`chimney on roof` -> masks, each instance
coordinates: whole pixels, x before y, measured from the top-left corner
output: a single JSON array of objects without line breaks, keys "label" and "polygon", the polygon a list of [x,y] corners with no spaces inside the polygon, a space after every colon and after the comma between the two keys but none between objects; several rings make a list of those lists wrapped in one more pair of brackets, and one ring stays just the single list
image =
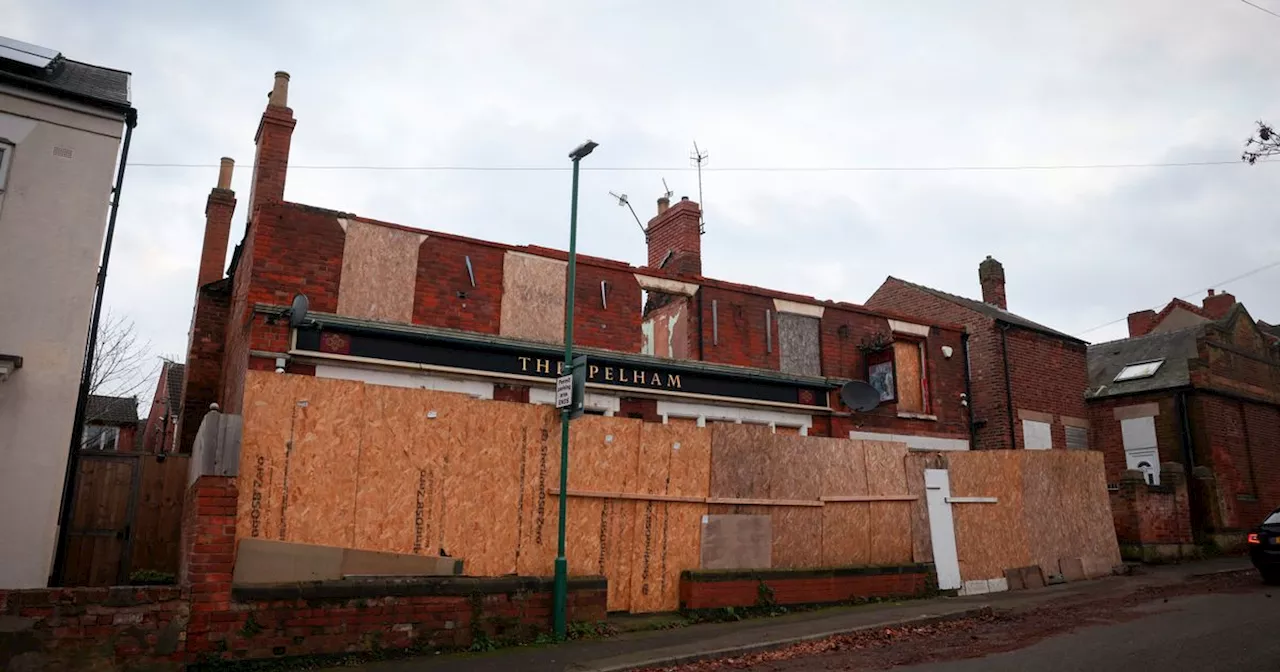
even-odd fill
[{"label": "chimney on roof", "polygon": [[1007,309],[1005,272],[1002,264],[989,255],[979,266],[979,278],[982,291],[983,302],[996,306],[1001,309]]},{"label": "chimney on roof", "polygon": [[684,197],[672,207],[667,197],[658,199],[658,214],[647,223],[646,236],[648,247],[648,267],[661,268],[678,275],[698,276],[702,274],[700,251],[701,229],[700,225],[701,213],[699,204]]},{"label": "chimney on roof", "polygon": [[1150,332],[1157,314],[1155,310],[1147,310],[1130,313],[1128,317],[1129,338],[1134,338],[1146,335]]},{"label": "chimney on roof", "polygon": [[221,160],[217,183],[208,196],[205,210],[206,220],[203,244],[198,272],[198,288],[223,278],[225,257],[229,240],[231,224],[236,204],[235,194],[230,188],[234,167],[234,160],[224,156]]},{"label": "chimney on roof", "polygon": [[287,105],[288,98],[289,74],[279,70],[275,74],[272,91],[268,95],[268,103],[263,113],[255,139],[256,150],[247,219],[252,220],[254,212],[259,206],[282,202],[284,192],[292,133],[296,123],[291,109]]},{"label": "chimney on roof", "polygon": [[1216,293],[1214,289],[1209,289],[1206,297],[1202,303],[1202,307],[1207,316],[1215,320],[1225,317],[1232,307],[1236,304],[1236,300],[1234,296],[1228,292]]}]

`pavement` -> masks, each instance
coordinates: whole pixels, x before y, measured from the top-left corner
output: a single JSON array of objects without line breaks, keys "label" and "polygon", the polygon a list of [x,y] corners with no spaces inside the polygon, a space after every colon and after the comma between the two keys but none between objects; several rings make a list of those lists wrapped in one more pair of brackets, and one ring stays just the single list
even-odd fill
[{"label": "pavement", "polygon": [[[333,672],[356,669],[362,672],[503,672],[514,670],[525,672],[620,672],[651,667],[660,667],[779,648],[792,644],[852,632],[969,616],[990,609],[1018,611],[1056,602],[1124,594],[1144,587],[1176,584],[1197,576],[1251,569],[1247,558],[1231,557],[1172,566],[1141,567],[1138,574],[1056,585],[1040,589],[961,597],[946,597],[849,607],[839,607],[729,623],[702,624],[670,629],[628,633],[609,638],[538,647],[520,647],[480,654],[441,655],[368,663],[354,667],[332,668]],[[921,672],[978,669],[970,667],[920,667]],[[1042,669],[1015,665],[1006,669]],[[1136,669],[1150,669],[1144,663]]]}]

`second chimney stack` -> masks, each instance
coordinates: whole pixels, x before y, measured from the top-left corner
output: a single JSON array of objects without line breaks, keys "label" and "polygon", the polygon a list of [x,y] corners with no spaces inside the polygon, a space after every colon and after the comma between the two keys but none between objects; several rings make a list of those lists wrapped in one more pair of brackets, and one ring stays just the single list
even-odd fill
[{"label": "second chimney stack", "polygon": [[979,276],[982,293],[983,302],[997,307],[1007,311],[1006,286],[1004,267],[989,254],[979,267]]}]

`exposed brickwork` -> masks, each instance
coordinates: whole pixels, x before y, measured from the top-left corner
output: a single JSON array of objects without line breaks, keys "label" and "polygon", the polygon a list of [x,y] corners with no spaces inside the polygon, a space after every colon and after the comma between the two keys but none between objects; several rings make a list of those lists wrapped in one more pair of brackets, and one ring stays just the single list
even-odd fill
[{"label": "exposed brickwork", "polygon": [[969,346],[973,418],[980,424],[975,431],[975,449],[1023,448],[1023,435],[1016,415],[1019,409],[1053,415],[1052,435],[1054,448],[1065,448],[1065,429],[1060,416],[1084,418],[1087,412],[1083,395],[1088,384],[1086,345],[1015,327],[1007,331],[1009,368],[1012,374],[1013,424],[1011,433],[1009,396],[1004,369],[1004,343],[999,325],[986,316],[890,277],[868,301],[868,306],[879,309],[891,309],[926,320],[962,323],[970,335]]},{"label": "exposed brickwork", "polygon": [[189,615],[189,604],[179,589],[174,587],[117,587],[14,590],[0,590],[0,622],[10,621],[0,630],[0,670],[147,670],[152,671],[181,670],[186,659],[184,633]]},{"label": "exposed brickwork", "polygon": [[1188,490],[1185,476],[1179,471],[1164,470],[1161,475],[1161,486],[1150,486],[1139,478],[1122,479],[1117,489],[1110,492],[1111,507],[1119,544],[1192,544],[1194,540],[1190,524]]},{"label": "exposed brickwork", "polygon": [[633,398],[622,398],[619,403],[619,409],[618,416],[628,418],[636,418],[641,419],[647,422],[662,422],[662,417],[657,412],[657,403],[655,399]]},{"label": "exposed brickwork", "polygon": [[528,403],[530,387],[526,385],[516,385],[494,384],[494,400],[502,401]]},{"label": "exposed brickwork", "polygon": [[205,210],[206,220],[202,250],[198,272],[197,288],[223,279],[224,263],[229,241],[231,225],[236,205],[235,193],[231,190],[214,188],[208,197]]},{"label": "exposed brickwork", "polygon": [[682,200],[649,221],[646,231],[648,250],[648,267],[661,268],[682,276],[700,276],[702,272],[700,251],[701,247],[700,208],[697,203],[687,200]]},{"label": "exposed brickwork", "polygon": [[[574,341],[576,345],[633,353],[641,352],[642,334],[639,326],[642,320],[641,289],[632,272],[592,265],[578,265],[576,273],[575,296]],[[605,300],[602,300],[601,282],[605,283]]]},{"label": "exposed brickwork", "polygon": [[983,302],[996,306],[1002,309],[1007,309],[1006,287],[1005,272],[1002,264],[988,255],[979,267],[979,278]]},{"label": "exposed brickwork", "polygon": [[226,341],[226,328],[231,299],[229,281],[224,280],[203,286],[198,290],[190,333],[183,384],[181,416],[177,425],[177,451],[190,452],[201,419],[213,403],[220,403]]},{"label": "exposed brickwork", "polygon": [[262,116],[255,139],[256,147],[249,216],[253,218],[257,209],[267,205],[283,202],[292,134],[296,124],[291,108],[268,105]]},{"label": "exposed brickwork", "polygon": [[1132,313],[1127,317],[1128,331],[1130,337],[1138,337],[1148,334],[1155,323],[1156,312],[1149,309]]},{"label": "exposed brickwork", "polygon": [[681,610],[693,610],[756,606],[762,603],[762,586],[766,586],[775,605],[790,605],[835,603],[870,598],[900,598],[922,596],[929,591],[930,572],[923,568],[902,568],[902,573],[847,573],[840,570],[796,570],[793,577],[779,576],[780,571],[771,572],[765,577],[746,576],[729,580],[711,575],[704,577],[697,573],[687,572],[681,577],[680,592]]},{"label": "exposed brickwork", "polygon": [[[419,250],[413,319],[416,324],[490,334],[500,334],[501,301],[503,284],[503,261],[506,250],[502,246],[488,245],[454,237],[431,235],[421,245]],[[474,288],[467,270],[468,256],[475,279]]]},{"label": "exposed brickwork", "polygon": [[[768,352],[766,337],[766,311],[776,311],[774,301],[770,297],[717,287],[704,287],[698,293],[702,295],[703,361],[776,370],[780,368],[778,347]],[[772,321],[773,343],[777,344],[776,321]]]},{"label": "exposed brickwork", "polygon": [[298,292],[308,295],[311,311],[336,313],[345,239],[345,234],[338,222],[341,213],[290,203],[260,205],[250,230],[254,242],[247,268],[243,262],[237,273],[248,271],[252,278],[247,297],[250,305],[257,303],[287,306]]},{"label": "exposed brickwork", "polygon": [[1183,453],[1181,423],[1177,409],[1176,395],[1166,392],[1158,392],[1149,394],[1103,399],[1088,403],[1088,417],[1090,424],[1090,448],[1103,452],[1107,482],[1112,484],[1119,483],[1123,473],[1127,468],[1122,435],[1122,422],[1115,417],[1116,410],[1151,403],[1158,404],[1159,413],[1153,419],[1156,433],[1158,456],[1161,463],[1176,462],[1180,464],[1185,462]]},{"label": "exposed brickwork", "polygon": [[1235,297],[1231,294],[1226,292],[1217,293],[1211,288],[1202,302],[1202,309],[1209,318],[1214,320],[1223,318],[1237,302]]}]

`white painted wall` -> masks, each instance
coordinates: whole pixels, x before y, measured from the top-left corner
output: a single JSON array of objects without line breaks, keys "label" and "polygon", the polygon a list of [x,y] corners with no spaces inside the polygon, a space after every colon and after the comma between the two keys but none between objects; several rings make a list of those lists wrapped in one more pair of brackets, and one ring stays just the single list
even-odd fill
[{"label": "white painted wall", "polygon": [[905,443],[909,448],[920,450],[970,450],[969,441],[962,439],[953,439],[924,436],[905,435],[886,433],[859,431],[854,430],[849,432],[849,438],[858,440],[879,441],[888,441]]},{"label": "white painted wall", "polygon": [[340,365],[316,364],[316,377],[325,378],[359,381],[371,384],[467,394],[477,398],[492,400],[494,393],[494,385],[485,381],[457,379],[422,372],[396,371]]},{"label": "white painted wall", "polygon": [[801,435],[807,435],[812,425],[812,416],[806,414],[764,409],[668,401],[657,401],[657,413],[665,419],[673,417],[680,418],[696,419],[699,426],[704,426],[707,421],[724,421],[751,424],[756,424],[799,429]]},{"label": "white painted wall", "polygon": [[117,156],[124,129],[123,117],[0,86],[0,140],[14,146],[0,209],[0,353],[22,356],[25,364],[0,385],[0,589],[46,586],[57,538],[57,520],[96,275],[102,247]]}]

